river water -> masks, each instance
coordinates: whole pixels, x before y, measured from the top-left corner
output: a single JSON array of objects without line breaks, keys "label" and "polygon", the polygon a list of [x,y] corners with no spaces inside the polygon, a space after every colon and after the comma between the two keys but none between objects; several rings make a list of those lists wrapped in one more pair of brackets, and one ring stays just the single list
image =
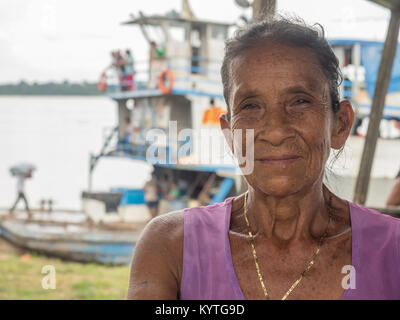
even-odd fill
[{"label": "river water", "polygon": [[[116,124],[117,114],[116,103],[105,97],[72,97],[0,96],[0,207],[10,207],[15,199],[16,195],[16,179],[8,172],[11,166],[21,162],[29,162],[34,164],[37,168],[32,178],[28,180],[25,185],[26,193],[31,207],[38,207],[41,199],[53,199],[55,207],[66,209],[79,210],[81,206],[80,199],[80,193],[88,188],[89,153],[99,153],[103,143],[104,130],[111,128]],[[151,166],[136,161],[111,158],[100,161],[93,175],[93,189],[98,191],[107,190],[112,187],[141,187],[151,171]]]}]

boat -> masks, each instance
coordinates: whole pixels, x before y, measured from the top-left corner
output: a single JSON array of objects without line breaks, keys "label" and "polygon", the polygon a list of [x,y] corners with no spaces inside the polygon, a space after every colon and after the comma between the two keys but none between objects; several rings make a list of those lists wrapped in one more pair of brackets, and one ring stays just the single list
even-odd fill
[{"label": "boat", "polygon": [[88,263],[94,263],[112,265],[123,265],[130,264],[137,240],[140,234],[141,228],[118,227],[95,225],[89,220],[85,214],[81,213],[75,213],[58,211],[50,213],[37,212],[33,213],[33,217],[28,218],[26,213],[22,212],[18,212],[14,215],[0,215],[0,236],[15,246],[23,249],[42,254],[51,257],[57,257],[66,260]]},{"label": "boat", "polygon": [[[114,218],[138,222],[148,220],[150,215],[144,199],[143,188],[113,188],[108,192],[97,193],[92,186],[92,179],[98,164],[103,158],[116,159],[121,158],[150,163],[158,181],[164,178],[170,183],[176,182],[182,195],[179,199],[171,200],[161,197],[158,214],[195,206],[213,204],[239,192],[241,186],[236,164],[231,155],[219,127],[219,114],[227,112],[223,96],[219,70],[224,50],[224,42],[233,24],[209,21],[195,18],[187,2],[183,1],[184,10],[180,13],[173,11],[163,15],[146,15],[140,12],[123,23],[124,25],[138,27],[149,44],[149,61],[135,62],[134,85],[127,89],[132,83],[120,79],[113,68],[102,73],[101,80],[105,95],[115,102],[118,114],[118,122],[105,139],[102,148],[98,153],[90,155],[88,189],[82,192],[82,207],[89,216],[98,221]],[[129,138],[129,142],[124,141],[124,130],[128,118],[134,132]]]}]

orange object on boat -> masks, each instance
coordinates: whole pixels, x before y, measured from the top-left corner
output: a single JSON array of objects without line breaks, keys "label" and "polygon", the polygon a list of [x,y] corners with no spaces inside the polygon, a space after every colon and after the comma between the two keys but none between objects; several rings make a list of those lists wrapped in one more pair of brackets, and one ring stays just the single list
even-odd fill
[{"label": "orange object on boat", "polygon": [[[173,87],[174,77],[173,73],[170,70],[166,69],[168,70],[164,70],[160,75],[158,83],[158,87],[163,94],[167,94],[171,93]],[[168,82],[169,82],[167,87],[165,87],[164,82],[166,77],[168,78]]]},{"label": "orange object on boat", "polygon": [[107,76],[105,72],[104,71],[101,75],[100,79],[97,86],[99,91],[102,92],[104,92],[107,88]]}]

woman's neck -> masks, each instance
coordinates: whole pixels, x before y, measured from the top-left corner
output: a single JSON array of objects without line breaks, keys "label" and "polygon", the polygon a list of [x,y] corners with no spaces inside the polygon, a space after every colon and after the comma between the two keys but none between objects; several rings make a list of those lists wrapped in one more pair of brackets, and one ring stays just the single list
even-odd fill
[{"label": "woman's neck", "polygon": [[325,232],[328,225],[330,209],[328,205],[331,195],[328,189],[321,184],[316,185],[306,192],[298,193],[284,197],[273,197],[250,187],[247,196],[247,214],[251,230],[255,236],[266,237],[274,243],[280,246],[287,246],[291,244],[306,241],[314,241],[322,236]]}]

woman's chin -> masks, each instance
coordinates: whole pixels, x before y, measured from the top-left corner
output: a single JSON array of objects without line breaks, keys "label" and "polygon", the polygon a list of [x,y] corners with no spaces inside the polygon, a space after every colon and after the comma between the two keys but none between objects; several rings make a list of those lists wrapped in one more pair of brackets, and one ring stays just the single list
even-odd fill
[{"label": "woman's chin", "polygon": [[288,177],[280,177],[272,178],[270,177],[266,179],[255,178],[254,184],[250,183],[254,187],[259,190],[263,193],[267,195],[279,197],[284,197],[295,193],[301,190],[303,185],[298,183],[299,181],[303,182],[305,181]]}]

